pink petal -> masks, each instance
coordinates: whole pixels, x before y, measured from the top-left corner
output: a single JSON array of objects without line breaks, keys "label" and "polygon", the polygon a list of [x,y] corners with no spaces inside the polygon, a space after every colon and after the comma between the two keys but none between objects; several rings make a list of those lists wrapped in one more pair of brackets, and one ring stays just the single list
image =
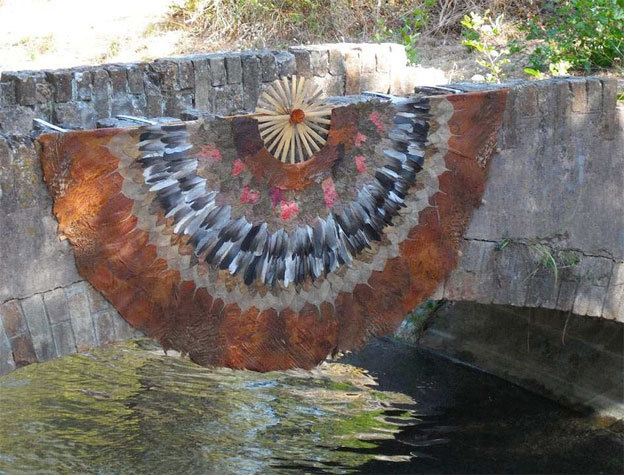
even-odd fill
[{"label": "pink petal", "polygon": [[333,180],[331,177],[324,180],[321,185],[324,193],[324,199],[325,205],[329,208],[333,207],[335,203],[336,199],[338,199],[338,195],[335,189],[335,185]]},{"label": "pink petal", "polygon": [[281,213],[280,217],[284,220],[288,220],[297,216],[299,212],[299,209],[297,204],[294,200],[289,203],[283,202],[281,206]]},{"label": "pink petal", "polygon": [[356,165],[356,167],[359,173],[363,173],[366,172],[367,168],[366,163],[366,158],[362,155],[358,155],[354,157]]},{"label": "pink petal", "polygon": [[355,145],[356,147],[360,147],[363,142],[366,142],[367,138],[365,135],[359,132],[356,134],[355,141]]},{"label": "pink petal", "polygon": [[245,164],[239,159],[235,159],[233,163],[232,176],[237,176],[245,170],[246,168]]}]

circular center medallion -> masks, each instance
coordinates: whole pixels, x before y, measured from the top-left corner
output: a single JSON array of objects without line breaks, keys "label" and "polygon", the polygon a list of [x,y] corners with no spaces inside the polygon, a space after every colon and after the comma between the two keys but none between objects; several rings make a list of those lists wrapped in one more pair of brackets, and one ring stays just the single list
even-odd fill
[{"label": "circular center medallion", "polygon": [[331,123],[330,118],[331,108],[319,99],[322,91],[310,81],[302,77],[293,76],[289,81],[286,77],[277,80],[261,95],[255,112],[259,126],[260,134],[267,150],[277,159],[284,163],[294,164],[308,160],[325,145],[329,127]]}]

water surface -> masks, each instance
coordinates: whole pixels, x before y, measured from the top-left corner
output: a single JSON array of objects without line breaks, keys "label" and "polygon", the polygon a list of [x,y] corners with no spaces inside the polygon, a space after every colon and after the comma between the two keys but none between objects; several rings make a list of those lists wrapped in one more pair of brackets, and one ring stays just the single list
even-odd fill
[{"label": "water surface", "polygon": [[202,368],[182,358],[166,356],[148,340],[137,340],[29,366],[0,378],[0,472],[101,473],[281,473],[304,472],[337,473],[369,472],[374,473],[617,473],[624,470],[622,434],[595,428],[587,419],[499,379],[450,362],[426,352],[388,340],[375,341],[362,352],[322,366],[312,372],[296,371],[265,373]]}]

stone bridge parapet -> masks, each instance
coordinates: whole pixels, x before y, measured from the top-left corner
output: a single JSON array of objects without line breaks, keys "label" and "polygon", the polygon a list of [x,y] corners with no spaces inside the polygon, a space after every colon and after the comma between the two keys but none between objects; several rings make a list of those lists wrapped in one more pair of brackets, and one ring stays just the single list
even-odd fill
[{"label": "stone bridge parapet", "polygon": [[[38,117],[67,127],[90,128],[115,124],[114,115],[191,117],[195,109],[223,115],[251,110],[261,90],[279,75],[297,74],[313,78],[330,95],[356,94],[363,90],[401,94],[421,83],[418,69],[406,67],[405,51],[398,45],[326,45],[293,48],[288,51],[265,51],[169,58],[148,63],[96,66],[57,71],[2,73],[0,83],[0,375],[23,365],[137,335],[104,299],[78,276],[70,247],[56,235],[56,223],[33,144],[33,118]],[[624,111],[616,107],[616,80],[603,78],[573,78],[511,84],[508,104],[482,207],[478,209],[465,236],[460,264],[432,298],[557,309],[624,322],[624,229],[622,212],[624,175]]]}]

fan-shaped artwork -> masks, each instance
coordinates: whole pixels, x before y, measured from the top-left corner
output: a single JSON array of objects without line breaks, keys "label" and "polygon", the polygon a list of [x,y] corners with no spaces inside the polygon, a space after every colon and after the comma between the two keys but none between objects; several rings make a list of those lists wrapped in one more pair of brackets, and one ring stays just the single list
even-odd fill
[{"label": "fan-shaped artwork", "polygon": [[[461,235],[475,207],[479,206],[506,99],[506,90],[440,96],[346,101],[332,108],[325,141],[309,154],[289,135],[287,155],[267,149],[262,116],[289,115],[280,125],[301,124],[290,116],[298,103],[285,107],[276,96],[265,100],[258,115],[153,125],[132,129],[107,129],[44,135],[40,139],[44,176],[53,198],[60,231],[71,240],[80,274],[107,297],[128,322],[160,341],[164,347],[181,350],[198,363],[264,371],[294,367],[310,368],[334,352],[360,348],[368,339],[392,332],[407,313],[431,294],[457,263]],[[326,110],[313,100],[305,104],[312,112]],[[303,84],[291,82],[291,100]]]}]

